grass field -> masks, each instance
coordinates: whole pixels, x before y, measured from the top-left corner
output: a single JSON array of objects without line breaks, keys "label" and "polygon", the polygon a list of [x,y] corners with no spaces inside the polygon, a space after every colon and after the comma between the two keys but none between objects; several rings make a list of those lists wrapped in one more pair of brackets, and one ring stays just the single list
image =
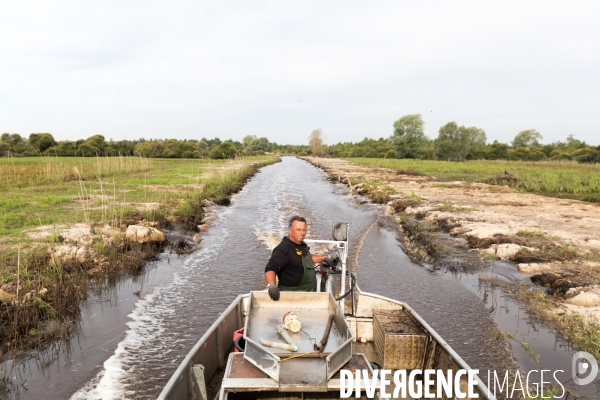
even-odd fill
[{"label": "grass field", "polygon": [[538,162],[496,161],[478,161],[456,162],[402,159],[358,158],[346,158],[345,160],[360,164],[393,169],[407,173],[415,173],[434,177],[442,181],[460,181],[479,182],[511,186],[519,191],[557,197],[571,198],[585,201],[600,202],[600,164],[582,164],[570,161]]},{"label": "grass field", "polygon": [[211,198],[221,202],[232,185],[252,165],[274,162],[275,157],[257,156],[234,160],[172,159],[152,159],[132,157],[99,157],[95,158],[65,157],[0,158],[0,236],[22,239],[27,229],[43,225],[68,224],[79,222],[98,224],[118,224],[128,213],[135,212],[164,215],[180,210],[182,202],[192,196]]},{"label": "grass field", "polygon": [[[144,247],[123,238],[112,240],[102,237],[98,232],[107,224],[122,233],[130,223],[164,227],[176,221],[181,229],[195,231],[203,219],[205,200],[210,200],[218,204],[228,204],[230,195],[243,187],[245,181],[256,172],[258,167],[278,161],[277,157],[259,156],[233,160],[167,159],[150,159],[130,157],[66,158],[47,157],[25,158],[0,158],[0,305],[0,357],[35,347],[53,338],[68,337],[72,326],[71,321],[79,316],[79,303],[87,295],[87,284],[94,273],[140,268],[145,257],[161,250],[151,245]],[[65,239],[58,232],[80,222],[93,237],[92,243],[87,245],[94,255],[86,261],[57,259],[51,256]],[[32,230],[44,226],[44,235],[31,236]]]}]

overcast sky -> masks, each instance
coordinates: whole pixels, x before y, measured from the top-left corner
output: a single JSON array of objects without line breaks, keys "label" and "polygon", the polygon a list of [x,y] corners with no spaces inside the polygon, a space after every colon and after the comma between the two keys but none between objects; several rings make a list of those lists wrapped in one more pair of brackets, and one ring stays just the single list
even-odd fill
[{"label": "overcast sky", "polygon": [[489,140],[509,141],[522,129],[537,128],[547,142],[564,139],[569,134],[593,144],[600,144],[600,1],[379,1],[299,1],[182,2],[122,1],[4,1],[0,3],[0,131],[28,136],[32,132],[51,132],[57,140],[74,140],[100,134],[113,139],[160,138],[197,139],[204,137],[241,140],[245,135],[264,136],[279,143],[307,144],[310,131],[321,127],[327,144],[391,136],[393,122],[405,114],[422,113],[428,137],[436,138],[439,127],[448,122],[483,128]]}]

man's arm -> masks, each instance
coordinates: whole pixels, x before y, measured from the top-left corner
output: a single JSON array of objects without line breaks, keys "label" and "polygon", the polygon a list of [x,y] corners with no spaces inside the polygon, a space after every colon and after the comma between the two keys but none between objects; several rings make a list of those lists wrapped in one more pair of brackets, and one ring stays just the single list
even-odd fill
[{"label": "man's arm", "polygon": [[312,261],[316,264],[322,262],[325,258],[325,256],[319,255],[315,255],[311,254]]},{"label": "man's arm", "polygon": [[274,271],[266,271],[265,273],[265,277],[267,284],[276,284],[276,275]]},{"label": "man's arm", "polygon": [[279,300],[280,296],[279,290],[276,284],[277,273],[283,269],[287,263],[287,258],[285,254],[280,250],[276,248],[273,252],[271,257],[265,269],[265,279],[268,285],[268,293],[272,300],[277,301]]},{"label": "man's arm", "polygon": [[270,270],[265,272],[265,278],[267,282],[268,286],[267,290],[270,297],[273,301],[278,301],[280,297],[280,294],[278,286],[276,284],[276,275],[274,271]]}]

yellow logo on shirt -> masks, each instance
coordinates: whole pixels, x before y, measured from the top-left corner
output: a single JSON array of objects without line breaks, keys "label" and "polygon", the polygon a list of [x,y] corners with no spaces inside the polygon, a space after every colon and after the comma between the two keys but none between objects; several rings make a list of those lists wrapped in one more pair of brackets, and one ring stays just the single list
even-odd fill
[{"label": "yellow logo on shirt", "polygon": [[297,249],[296,248],[296,253],[298,256],[302,256],[302,251]]}]

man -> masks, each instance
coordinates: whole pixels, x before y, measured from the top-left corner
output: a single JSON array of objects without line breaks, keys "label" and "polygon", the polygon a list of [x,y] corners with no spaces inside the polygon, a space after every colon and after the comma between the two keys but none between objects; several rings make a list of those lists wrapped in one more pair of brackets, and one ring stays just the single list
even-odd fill
[{"label": "man", "polygon": [[[306,234],[306,220],[302,217],[296,215],[289,220],[288,229],[288,234],[274,250],[265,268],[265,276],[268,286],[268,293],[272,300],[278,301],[280,296],[280,291],[303,291],[312,292],[316,291],[316,281],[315,264],[325,261],[329,264],[333,264],[330,259],[320,255],[312,255],[309,251],[310,249],[304,241]],[[279,285],[276,284],[276,277],[279,277]]]}]

